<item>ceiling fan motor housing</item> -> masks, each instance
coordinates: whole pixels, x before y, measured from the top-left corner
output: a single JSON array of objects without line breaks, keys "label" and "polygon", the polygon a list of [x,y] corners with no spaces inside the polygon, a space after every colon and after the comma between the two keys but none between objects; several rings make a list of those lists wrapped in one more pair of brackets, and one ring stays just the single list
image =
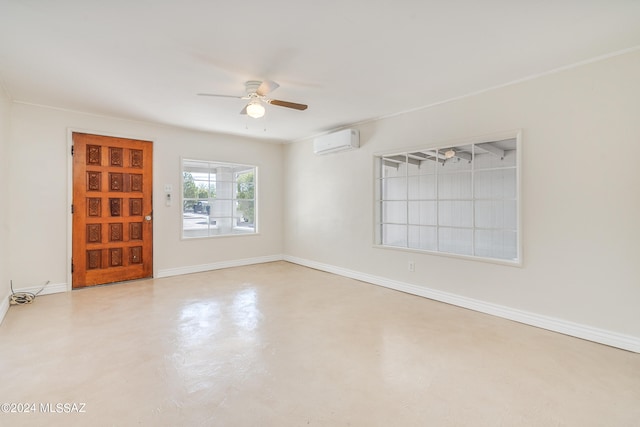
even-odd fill
[{"label": "ceiling fan motor housing", "polygon": [[247,95],[249,95],[256,94],[258,89],[262,83],[261,81],[247,81],[245,84]]}]

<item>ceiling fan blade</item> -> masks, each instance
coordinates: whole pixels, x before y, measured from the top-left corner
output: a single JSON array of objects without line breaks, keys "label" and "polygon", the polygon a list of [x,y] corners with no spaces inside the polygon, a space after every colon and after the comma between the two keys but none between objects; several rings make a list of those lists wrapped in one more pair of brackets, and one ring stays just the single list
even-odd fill
[{"label": "ceiling fan blade", "polygon": [[247,113],[247,108],[248,104],[241,110],[240,114],[242,115],[246,115]]},{"label": "ceiling fan blade", "polygon": [[273,100],[271,100],[267,101],[271,104],[283,107],[290,108],[298,110],[305,110],[309,107],[307,105],[284,101],[271,99]]},{"label": "ceiling fan blade", "polygon": [[279,87],[279,84],[273,81],[267,80],[266,80],[262,82],[261,83],[256,92],[259,96],[264,96],[269,93],[275,90]]},{"label": "ceiling fan blade", "polygon": [[226,95],[218,94],[200,93],[196,94],[199,96],[222,97],[229,98],[241,99],[244,97],[240,96]]}]

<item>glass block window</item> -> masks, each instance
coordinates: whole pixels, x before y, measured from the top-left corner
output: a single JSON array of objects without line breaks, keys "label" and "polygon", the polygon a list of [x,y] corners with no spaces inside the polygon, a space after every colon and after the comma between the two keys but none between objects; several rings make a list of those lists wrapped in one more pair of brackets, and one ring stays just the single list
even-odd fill
[{"label": "glass block window", "polygon": [[521,263],[519,235],[519,158],[518,154],[519,136],[507,139],[425,149],[376,156],[376,245],[499,260],[516,263]]}]

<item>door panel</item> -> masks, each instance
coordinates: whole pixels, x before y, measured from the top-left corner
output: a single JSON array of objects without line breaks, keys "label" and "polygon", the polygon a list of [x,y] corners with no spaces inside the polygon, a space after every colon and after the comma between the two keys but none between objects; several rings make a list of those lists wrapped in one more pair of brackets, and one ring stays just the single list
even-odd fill
[{"label": "door panel", "polygon": [[79,133],[73,133],[74,152],[73,167],[73,213],[72,284],[74,288],[149,277],[152,277],[152,142]]}]

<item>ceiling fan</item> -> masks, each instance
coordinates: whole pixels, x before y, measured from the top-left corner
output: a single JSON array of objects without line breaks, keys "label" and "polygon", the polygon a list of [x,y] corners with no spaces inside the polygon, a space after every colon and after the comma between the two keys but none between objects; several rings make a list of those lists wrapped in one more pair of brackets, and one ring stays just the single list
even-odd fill
[{"label": "ceiling fan", "polygon": [[251,81],[245,82],[246,96],[239,96],[215,94],[203,93],[198,93],[199,96],[225,97],[249,100],[248,104],[240,111],[240,114],[246,114],[253,118],[259,118],[265,115],[265,103],[298,110],[306,110],[308,106],[303,104],[267,98],[267,94],[277,89],[280,85],[275,82],[267,80],[262,81]]}]

